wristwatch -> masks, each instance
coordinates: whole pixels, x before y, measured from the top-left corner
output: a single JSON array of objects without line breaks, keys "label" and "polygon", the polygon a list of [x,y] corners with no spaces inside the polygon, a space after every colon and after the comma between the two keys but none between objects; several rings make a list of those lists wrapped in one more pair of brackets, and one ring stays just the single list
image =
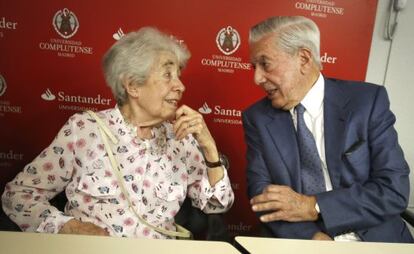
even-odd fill
[{"label": "wristwatch", "polygon": [[229,162],[226,155],[223,154],[219,152],[219,160],[214,162],[211,162],[205,159],[205,163],[207,167],[212,168],[216,167],[223,166],[227,169],[229,169]]}]

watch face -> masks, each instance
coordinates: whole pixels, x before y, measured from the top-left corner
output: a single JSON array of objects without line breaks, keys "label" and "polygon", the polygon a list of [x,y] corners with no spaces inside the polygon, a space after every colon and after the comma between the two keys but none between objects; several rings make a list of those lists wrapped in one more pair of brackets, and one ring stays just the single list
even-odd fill
[{"label": "watch face", "polygon": [[226,155],[220,153],[219,157],[220,159],[221,164],[228,170],[230,166],[229,161]]}]

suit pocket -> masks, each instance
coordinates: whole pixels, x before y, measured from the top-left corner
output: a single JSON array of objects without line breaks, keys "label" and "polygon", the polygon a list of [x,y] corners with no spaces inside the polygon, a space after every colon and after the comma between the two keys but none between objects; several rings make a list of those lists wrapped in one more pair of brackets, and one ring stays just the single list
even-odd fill
[{"label": "suit pocket", "polygon": [[351,165],[358,165],[364,162],[365,161],[369,161],[369,152],[368,148],[365,144],[365,142],[361,143],[358,143],[360,144],[356,147],[352,147],[345,152],[344,156]]},{"label": "suit pocket", "polygon": [[369,177],[370,167],[370,154],[369,149],[366,142],[363,143],[354,149],[349,150],[345,153],[343,157],[344,161],[347,166],[347,171],[342,173],[342,180],[351,184],[356,181],[357,182],[363,182]]}]

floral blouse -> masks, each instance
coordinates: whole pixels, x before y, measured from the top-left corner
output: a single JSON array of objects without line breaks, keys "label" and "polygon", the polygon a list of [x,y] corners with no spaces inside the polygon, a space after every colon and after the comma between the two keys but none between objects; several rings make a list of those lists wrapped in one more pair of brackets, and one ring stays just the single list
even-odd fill
[{"label": "floral blouse", "polygon": [[[24,231],[31,231],[57,233],[66,222],[73,218],[86,222],[90,222],[105,229],[113,236],[156,238],[170,238],[142,224],[128,207],[128,202],[122,193],[117,177],[106,153],[96,122],[86,113],[74,114],[62,128],[52,143],[32,162],[10,182],[6,186],[2,199],[4,212]],[[224,170],[224,177],[212,187],[209,183],[204,159],[193,136],[189,135],[181,141],[175,140],[171,124],[166,122],[152,129],[153,139],[143,140],[135,136],[132,129],[124,121],[119,109],[115,108],[97,112],[99,116],[119,141],[117,145],[111,144],[113,152],[119,164],[125,187],[128,192],[135,210],[139,214],[151,225],[169,230],[175,230],[174,217],[187,195],[191,199],[193,206],[198,207],[206,213],[217,213],[229,210],[234,200],[234,196],[226,170]],[[49,204],[48,200],[65,190],[68,200],[63,213]]]}]

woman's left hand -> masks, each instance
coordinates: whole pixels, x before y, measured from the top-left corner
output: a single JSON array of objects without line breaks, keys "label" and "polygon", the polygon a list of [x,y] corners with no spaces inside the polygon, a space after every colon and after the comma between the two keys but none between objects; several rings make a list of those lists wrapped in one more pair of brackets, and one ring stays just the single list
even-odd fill
[{"label": "woman's left hand", "polygon": [[190,134],[194,134],[193,135],[203,150],[203,152],[211,153],[217,152],[216,144],[204,120],[202,115],[200,113],[185,105],[183,105],[177,109],[176,114],[176,119],[173,125],[176,139],[180,140]]}]

